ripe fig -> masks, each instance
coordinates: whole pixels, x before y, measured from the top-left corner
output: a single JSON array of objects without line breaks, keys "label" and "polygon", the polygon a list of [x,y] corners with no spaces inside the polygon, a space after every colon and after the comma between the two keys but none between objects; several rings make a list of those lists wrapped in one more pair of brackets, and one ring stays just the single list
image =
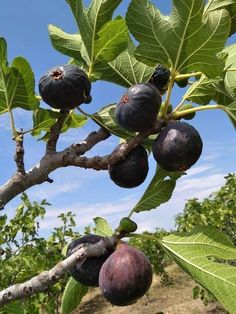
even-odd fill
[{"label": "ripe fig", "polygon": [[152,280],[152,268],[150,263],[146,256],[139,250],[121,241],[117,246],[115,252],[111,254],[102,267],[99,274],[99,286],[105,298],[113,304],[115,305],[122,306],[129,305],[136,302],[140,298],[149,290]]},{"label": "ripe fig", "polygon": [[138,186],[143,183],[147,176],[149,167],[148,164],[148,157],[146,149],[142,146],[137,146],[122,160],[113,165],[109,165],[108,170],[111,180],[117,185],[124,188],[133,188]]},{"label": "ripe fig", "polygon": [[[196,112],[192,112],[194,113],[187,114],[182,117],[182,118],[186,120],[190,120],[194,118],[196,114]],[[180,111],[181,111],[194,108],[195,107],[191,104],[183,104],[180,109]]]},{"label": "ripe fig", "polygon": [[137,224],[128,217],[123,217],[121,220],[117,229],[118,232],[123,232],[127,233],[134,232],[137,230]]},{"label": "ripe fig", "polygon": [[90,93],[91,89],[91,84],[86,73],[79,67],[75,65],[68,64],[68,65],[55,66],[47,71],[42,77],[39,82],[39,92],[44,102],[54,108],[59,109],[73,109],[83,103],[91,101]]},{"label": "ripe fig", "polygon": [[127,90],[119,102],[116,107],[115,114],[116,120],[119,125],[130,131],[137,132],[143,131],[151,127],[156,119],[161,103],[161,97],[159,92],[152,83],[143,83],[141,84],[137,84],[127,89]]},{"label": "ripe fig", "polygon": [[[70,272],[71,276],[77,281],[84,285],[89,286],[98,286],[98,284],[99,272],[102,266],[102,265],[111,254],[114,251],[108,251],[107,253],[101,256],[97,257],[90,257],[85,260],[82,264],[78,262],[75,266]],[[89,234],[75,240],[70,243],[67,250],[67,257],[74,253],[76,247],[80,244],[89,243],[94,244],[100,241],[103,237],[97,235]]]},{"label": "ripe fig", "polygon": [[197,130],[190,125],[184,122],[174,122],[170,121],[160,132],[156,139],[153,143],[152,149],[154,158],[162,168],[168,171],[184,171],[190,168],[197,161],[201,154],[203,144],[200,136]]},{"label": "ripe fig", "polygon": [[159,91],[161,95],[165,94],[165,93],[168,88],[168,86],[170,75],[171,74],[169,70],[164,67],[160,64],[158,64],[155,69],[155,70],[150,79],[149,82],[153,84]]}]

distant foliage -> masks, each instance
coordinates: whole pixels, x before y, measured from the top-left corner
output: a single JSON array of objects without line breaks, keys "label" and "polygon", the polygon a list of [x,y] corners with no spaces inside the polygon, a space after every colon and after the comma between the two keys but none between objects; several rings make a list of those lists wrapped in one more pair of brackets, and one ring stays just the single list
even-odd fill
[{"label": "distant foliage", "polygon": [[236,246],[236,174],[229,174],[224,178],[226,178],[226,182],[217,192],[212,194],[201,202],[195,198],[188,201],[185,206],[183,213],[179,214],[176,218],[176,222],[177,230],[181,232],[188,232],[192,230],[195,226],[212,226],[216,227],[221,231],[228,235]]},{"label": "distant foliage", "polygon": [[[23,203],[19,205],[13,218],[8,221],[6,215],[0,216],[0,289],[2,290],[11,285],[25,281],[43,271],[51,268],[64,258],[62,252],[69,238],[79,236],[73,230],[75,223],[73,214],[70,212],[57,216],[61,220],[61,224],[53,230],[51,234],[47,239],[40,237],[38,233],[40,227],[38,222],[39,218],[44,218],[45,212],[45,206],[51,205],[44,200],[40,203],[30,201],[27,195],[23,194],[21,198]],[[48,289],[46,293],[42,293],[23,301],[14,302],[6,306],[5,310],[0,310],[1,314],[6,313],[29,313],[33,314],[44,313],[58,313],[60,306],[62,293],[70,274],[54,286]],[[21,312],[20,308],[23,308]]]}]

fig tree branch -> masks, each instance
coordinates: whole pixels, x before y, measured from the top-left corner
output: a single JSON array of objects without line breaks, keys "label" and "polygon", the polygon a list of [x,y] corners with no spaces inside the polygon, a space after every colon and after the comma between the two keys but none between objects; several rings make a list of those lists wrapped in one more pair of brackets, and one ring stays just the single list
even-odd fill
[{"label": "fig tree branch", "polygon": [[89,158],[83,155],[99,142],[107,139],[111,135],[103,128],[96,132],[92,132],[83,142],[74,144],[62,151],[44,155],[38,164],[28,171],[23,177],[17,173],[12,176],[0,189],[0,208],[4,208],[5,205],[16,196],[33,186],[48,181],[48,177],[51,172],[61,167],[74,166],[99,170],[104,170],[108,169],[109,164],[114,164],[126,156],[135,146],[141,144],[150,134],[158,133],[163,125],[163,121],[157,121],[153,127],[146,131],[139,134],[121,145],[108,155],[102,156],[104,157],[97,156]]},{"label": "fig tree branch", "polygon": [[105,238],[94,244],[87,244],[79,245],[77,250],[71,255],[67,258],[59,263],[51,269],[43,272],[23,283],[13,285],[0,292],[0,307],[10,302],[10,301],[22,299],[27,298],[37,293],[46,291],[49,287],[53,285],[61,279],[70,269],[74,267],[76,263],[80,262],[82,263],[86,258],[91,257],[96,257],[105,254],[108,248],[114,248],[116,239],[111,237],[109,238]]},{"label": "fig tree branch", "polygon": [[54,153],[56,152],[56,148],[57,142],[59,138],[61,130],[66,119],[69,113],[69,109],[68,111],[61,111],[59,117],[55,123],[51,128],[50,130],[50,134],[49,138],[47,142],[46,149],[46,154]]},{"label": "fig tree branch", "polygon": [[20,131],[18,131],[16,136],[14,140],[15,140],[16,144],[16,152],[14,156],[14,160],[15,160],[17,168],[17,173],[20,175],[24,176],[26,172],[25,173],[24,160],[24,152],[23,139],[23,135],[22,130]]}]

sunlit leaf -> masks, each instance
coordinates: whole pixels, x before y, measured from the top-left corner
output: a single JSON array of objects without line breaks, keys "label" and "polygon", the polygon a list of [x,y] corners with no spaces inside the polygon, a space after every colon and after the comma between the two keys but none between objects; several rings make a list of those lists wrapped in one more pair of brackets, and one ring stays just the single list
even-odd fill
[{"label": "sunlit leaf", "polygon": [[235,300],[236,294],[236,276],[235,278],[236,267],[229,264],[228,261],[232,260],[236,260],[236,249],[227,237],[216,229],[212,227],[197,227],[193,232],[186,234],[172,234],[163,238],[161,242],[169,254],[177,264],[193,277],[197,281],[214,295],[230,313],[236,313],[236,304]]},{"label": "sunlit leaf", "polygon": [[62,314],[69,314],[78,307],[82,299],[86,294],[88,290],[88,287],[81,284],[71,277],[67,283],[62,298],[62,303],[61,308]]},{"label": "sunlit leaf", "polygon": [[134,206],[133,211],[136,212],[147,211],[157,207],[166,202],[171,198],[174,189],[176,185],[176,180],[183,174],[181,173],[176,173],[176,174],[164,171],[164,170],[158,167],[157,168],[156,172],[151,182],[147,188],[143,195],[136,205]]},{"label": "sunlit leaf", "polygon": [[97,217],[93,219],[95,224],[95,234],[98,235],[107,237],[112,236],[113,232],[113,231],[109,224],[105,219],[100,217]]},{"label": "sunlit leaf", "polygon": [[211,11],[203,21],[204,4],[204,0],[181,0],[183,1],[174,0],[172,14],[169,16],[165,16],[152,4],[146,0],[132,0],[127,13],[127,24],[131,32],[139,42],[136,52],[137,58],[149,65],[154,66],[159,63],[172,68],[181,73],[185,73],[193,71],[201,71],[209,77],[214,77],[222,72],[223,66],[223,61],[217,58],[216,54],[222,50],[229,34],[230,28],[230,21],[228,11],[224,10]]}]

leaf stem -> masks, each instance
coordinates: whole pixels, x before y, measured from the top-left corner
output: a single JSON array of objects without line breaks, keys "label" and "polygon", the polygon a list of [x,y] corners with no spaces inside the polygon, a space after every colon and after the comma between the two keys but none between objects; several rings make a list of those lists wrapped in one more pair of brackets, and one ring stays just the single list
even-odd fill
[{"label": "leaf stem", "polygon": [[76,107],[78,110],[80,112],[85,116],[88,118],[91,118],[92,115],[87,113],[78,106],[79,107]]},{"label": "leaf stem", "polygon": [[151,240],[160,241],[158,238],[152,235],[146,234],[129,233],[130,234],[125,234],[125,237],[141,238],[145,238]]},{"label": "leaf stem", "polygon": [[225,70],[227,71],[225,72],[232,71],[236,71],[236,68],[229,68]]},{"label": "leaf stem", "polygon": [[11,109],[9,109],[10,122],[12,131],[12,136],[14,140],[15,140],[18,134],[18,133],[15,126],[14,118],[13,113]]},{"label": "leaf stem", "polygon": [[193,72],[195,73],[191,73],[176,75],[175,79],[178,80],[180,80],[188,78],[195,76],[201,76],[202,74],[202,72]]},{"label": "leaf stem", "polygon": [[175,75],[176,77],[175,70],[171,69],[171,75],[169,85],[168,87],[166,99],[163,105],[160,110],[159,115],[158,113],[158,118],[160,119],[166,116],[169,104],[170,104],[170,100],[173,87],[175,80]]},{"label": "leaf stem", "polygon": [[219,105],[205,105],[207,106],[202,106],[196,107],[189,109],[181,111],[172,112],[172,115],[171,113],[170,118],[177,119],[185,115],[199,111],[209,110],[216,109],[221,109],[225,111],[225,106]]}]

